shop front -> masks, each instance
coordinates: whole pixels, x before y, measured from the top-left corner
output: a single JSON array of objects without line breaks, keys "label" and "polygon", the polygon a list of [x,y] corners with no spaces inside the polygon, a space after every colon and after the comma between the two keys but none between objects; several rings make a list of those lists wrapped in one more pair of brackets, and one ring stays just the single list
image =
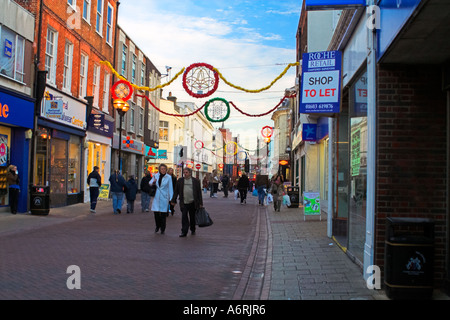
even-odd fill
[{"label": "shop front", "polygon": [[[108,116],[104,114],[90,114],[88,122],[88,129],[86,133],[86,137],[85,162],[86,163],[85,174],[87,177],[93,170],[94,166],[99,167],[99,173],[102,178],[102,183],[107,183],[111,172],[111,148],[114,129],[114,119],[108,119]],[[84,178],[84,190],[87,190],[84,194],[84,202],[90,202],[87,182]]]},{"label": "shop front", "polygon": [[83,164],[83,140],[86,134],[86,103],[68,96],[63,93],[47,86],[41,106],[41,112],[38,120],[35,163],[33,184],[50,186],[50,199],[51,207],[60,207],[84,202]]},{"label": "shop front", "polygon": [[34,100],[29,97],[13,91],[0,87],[0,211],[8,211],[9,204],[8,193],[8,185],[6,181],[6,175],[8,166],[12,164],[17,166],[20,182],[20,190],[18,212],[22,213],[27,212],[29,163],[31,131],[34,121]]},{"label": "shop front", "polygon": [[[132,137],[122,135],[121,147],[122,169],[122,174],[126,179],[132,174],[138,182],[144,175],[145,160],[144,158],[145,148],[145,144],[141,141],[134,140]],[[111,170],[115,170],[119,168],[119,135],[115,133],[113,135],[113,148],[115,151],[116,156],[112,160],[112,165]]]}]

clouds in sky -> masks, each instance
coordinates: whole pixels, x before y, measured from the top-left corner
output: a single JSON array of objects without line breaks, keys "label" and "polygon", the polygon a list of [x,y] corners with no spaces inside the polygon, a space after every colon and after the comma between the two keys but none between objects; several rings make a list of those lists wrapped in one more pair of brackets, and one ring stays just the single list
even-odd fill
[{"label": "clouds in sky", "polygon": [[[230,82],[248,89],[258,89],[267,85],[283,71],[287,63],[295,62],[296,56],[295,50],[297,25],[300,12],[300,5],[298,0],[281,1],[191,0],[140,0],[122,2],[119,9],[119,24],[142,51],[146,54],[161,73],[165,73],[165,66],[172,66],[172,75],[196,62],[206,62],[219,69]],[[267,92],[256,94],[243,93],[228,86],[221,80],[217,93],[205,99],[196,99],[189,96],[182,87],[181,78],[165,89],[162,96],[166,97],[170,91],[181,101],[195,102],[199,106],[213,97],[220,97],[233,102],[240,108],[251,114],[261,113],[271,109],[278,103],[285,89],[295,85],[295,68],[291,68],[287,75],[283,78]],[[230,118],[225,122],[225,126],[231,129],[234,135],[257,135],[262,126],[273,124],[269,116],[262,118],[247,118],[233,109]]]}]

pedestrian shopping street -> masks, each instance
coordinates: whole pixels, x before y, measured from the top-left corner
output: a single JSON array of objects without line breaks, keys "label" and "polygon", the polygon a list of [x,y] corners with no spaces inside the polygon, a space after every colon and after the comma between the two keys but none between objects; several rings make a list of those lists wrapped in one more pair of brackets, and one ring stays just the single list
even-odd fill
[{"label": "pedestrian shopping street", "polygon": [[[250,195],[246,205],[241,205],[231,196],[225,199],[220,192],[217,199],[204,194],[204,205],[215,223],[208,228],[197,228],[196,235],[179,238],[181,219],[178,205],[174,216],[167,217],[167,229],[164,235],[154,232],[153,212],[141,212],[139,196],[134,214],[113,215],[111,201],[100,201],[96,214],[89,212],[89,203],[60,208],[52,208],[48,216],[0,213],[0,254],[1,258],[0,279],[0,299],[71,299],[230,300],[358,300],[386,299],[382,291],[368,289],[362,276],[362,272],[326,234],[326,216],[304,218],[300,208],[288,208],[283,206],[280,212],[274,212],[272,206],[258,206],[256,197]],[[67,273],[68,266],[78,266],[81,274],[81,289],[69,290],[66,284],[71,273]]]}]

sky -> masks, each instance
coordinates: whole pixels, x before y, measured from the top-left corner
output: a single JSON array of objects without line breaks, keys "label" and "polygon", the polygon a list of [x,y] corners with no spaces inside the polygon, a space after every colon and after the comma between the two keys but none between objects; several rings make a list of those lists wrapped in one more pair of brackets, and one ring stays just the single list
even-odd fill
[{"label": "sky", "polygon": [[[171,67],[170,76],[162,79],[163,84],[176,75],[183,67],[187,68],[192,64],[202,62],[207,63],[218,69],[229,82],[247,89],[259,89],[268,85],[286,68],[287,64],[296,62],[296,33],[300,14],[301,0],[251,0],[247,1],[225,0],[122,0],[119,9],[119,25],[136,44],[150,59],[162,74],[166,74],[166,66]],[[221,98],[232,102],[239,108],[250,114],[261,114],[275,107],[283,96],[285,89],[295,86],[295,66],[270,89],[261,93],[247,93],[233,88],[220,80],[218,90],[208,98],[197,99],[188,95],[182,86],[181,76],[163,91],[163,98],[167,97],[170,91],[180,101],[193,102],[199,107],[212,98]],[[243,115],[230,106],[231,112],[229,119],[224,122],[224,127],[229,128],[234,136],[239,134],[241,141],[250,147],[265,125],[274,126],[270,115],[263,117],[250,117]],[[223,126],[221,121],[212,125],[217,128]]]}]

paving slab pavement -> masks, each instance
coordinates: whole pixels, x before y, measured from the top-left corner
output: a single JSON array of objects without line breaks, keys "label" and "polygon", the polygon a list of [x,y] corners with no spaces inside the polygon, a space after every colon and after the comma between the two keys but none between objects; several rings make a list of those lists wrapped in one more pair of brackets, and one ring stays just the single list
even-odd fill
[{"label": "paving slab pavement", "polygon": [[[234,280],[215,298],[240,300],[387,300],[383,290],[369,290],[362,276],[362,271],[326,234],[327,222],[324,214],[321,222],[318,217],[309,217],[305,220],[299,208],[282,208],[280,212],[274,212],[272,206],[259,206],[256,199],[249,194],[248,204],[244,206],[237,205],[237,201],[231,198],[221,198],[220,194],[218,199],[204,198],[209,207],[214,206],[217,212],[225,212],[231,209],[247,215],[252,224],[248,240],[241,236],[240,241],[248,241],[248,252],[240,266],[237,266],[230,277]],[[52,208],[48,216],[36,216],[28,214],[20,214],[0,213],[0,238],[36,230],[42,228],[84,219],[91,219],[95,216],[112,214],[112,201],[99,201],[96,214],[90,213],[88,203],[59,208]],[[449,299],[436,291],[434,299]],[[216,241],[227,234],[216,234]],[[134,206],[140,210],[140,204],[138,200]]]}]

